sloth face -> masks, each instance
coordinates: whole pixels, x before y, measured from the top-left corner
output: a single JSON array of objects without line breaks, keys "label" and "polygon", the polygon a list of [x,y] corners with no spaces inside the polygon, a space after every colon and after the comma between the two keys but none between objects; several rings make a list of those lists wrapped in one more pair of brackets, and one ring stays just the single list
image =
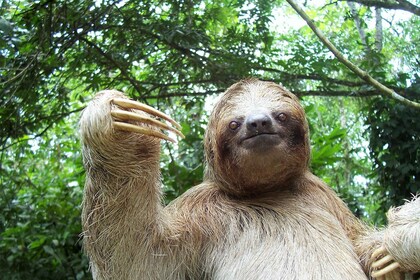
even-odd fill
[{"label": "sloth face", "polygon": [[[226,144],[230,144],[247,150],[251,153],[257,153],[253,156],[266,156],[266,153],[270,153],[281,146],[292,149],[301,146],[305,141],[305,133],[302,121],[295,117],[293,111],[285,106],[280,106],[272,108],[265,106],[255,106],[252,110],[242,111],[239,109],[243,105],[239,104],[236,116],[228,117],[221,124],[220,130],[224,130],[223,135]],[[229,148],[228,145],[221,149]]]},{"label": "sloth face", "polygon": [[214,110],[210,121],[207,139],[212,145],[206,145],[206,149],[210,149],[213,162],[211,162],[214,172],[232,188],[241,192],[262,192],[276,188],[282,188],[293,176],[297,176],[307,168],[309,153],[308,126],[303,110],[295,96],[276,84],[252,80],[238,83],[231,87],[221,98]]}]

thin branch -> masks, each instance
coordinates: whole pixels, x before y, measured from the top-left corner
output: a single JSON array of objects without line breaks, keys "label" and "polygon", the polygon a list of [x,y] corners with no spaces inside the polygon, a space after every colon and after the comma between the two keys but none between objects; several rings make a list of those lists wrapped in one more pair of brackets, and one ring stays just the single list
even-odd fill
[{"label": "thin branch", "polygon": [[216,81],[212,79],[204,79],[202,80],[193,80],[191,81],[185,80],[177,82],[159,83],[151,81],[140,81],[139,83],[143,85],[150,85],[158,87],[166,87],[177,86],[195,84],[200,84],[213,83]]},{"label": "thin branch", "polygon": [[414,13],[415,14],[419,16],[420,16],[420,7],[417,6],[406,0],[395,0],[400,4],[400,6],[405,8],[401,10],[403,10]]},{"label": "thin branch", "polygon": [[365,85],[365,83],[364,82],[360,82],[350,81],[326,77],[316,74],[295,74],[286,72],[278,69],[266,67],[264,67],[256,65],[256,66],[252,68],[255,70],[262,70],[264,71],[277,73],[287,79],[294,79],[292,80],[299,79],[310,80],[323,81],[335,84],[343,85],[351,87],[357,87]]},{"label": "thin branch", "polygon": [[305,20],[308,25],[328,49],[334,54],[337,59],[358,76],[369,84],[375,87],[381,93],[385,96],[393,98],[404,104],[415,108],[420,109],[420,103],[414,102],[401,96],[391,89],[382,84],[372,77],[365,71],[361,69],[357,66],[344,57],[344,56],[324,35],[321,30],[318,29],[314,23],[309,17],[299,6],[294,0],[286,0],[300,16]]},{"label": "thin branch", "polygon": [[[54,125],[64,118],[69,116],[72,114],[77,113],[83,110],[86,107],[80,107],[78,108],[67,112],[49,116],[50,119],[52,119],[50,123],[39,132],[31,137],[32,138],[25,138],[23,137],[19,138],[15,141],[9,144],[6,144],[8,138],[10,138],[8,136],[2,139],[2,145],[0,149],[0,153],[2,153],[8,149],[9,148],[22,142],[33,140],[42,136]],[[37,119],[39,120],[37,121],[41,120],[43,119]]]},{"label": "thin branch", "polygon": [[145,95],[141,96],[141,98],[148,99],[160,99],[176,97],[192,97],[205,96],[222,93],[226,90],[224,89],[215,89],[217,90],[212,90],[201,92],[184,92],[186,91],[178,92],[170,92],[154,95]]},{"label": "thin branch", "polygon": [[363,46],[364,46],[366,54],[367,52],[368,54],[370,50],[367,42],[366,35],[366,34],[361,24],[361,22],[358,12],[354,3],[349,1],[347,3],[350,9],[350,12],[353,18],[357,29],[359,33],[360,38]]},{"label": "thin branch", "polygon": [[[362,97],[377,96],[381,94],[376,90],[361,90],[357,91],[349,90],[311,90],[307,91],[299,90],[291,90],[291,92],[298,96],[322,96],[341,97],[339,96],[346,97]],[[225,91],[224,87],[223,89],[219,89],[200,92],[171,92],[163,94],[142,96],[142,98],[149,99],[163,99],[175,97],[190,97],[207,96],[221,93]],[[277,82],[279,81],[273,80],[266,80],[269,81]]]},{"label": "thin branch", "polygon": [[361,97],[376,96],[380,95],[378,91],[374,90],[356,91],[348,91],[342,90],[344,91],[336,90],[338,91],[320,90],[298,91],[300,90],[293,91],[291,92],[298,96],[318,96],[318,97],[322,96],[327,97],[327,96],[334,97]]},{"label": "thin branch", "polygon": [[405,0],[396,0],[396,2],[375,0],[342,0],[340,1],[354,2],[370,7],[374,7],[387,9],[402,10],[412,13],[418,16],[420,16],[420,7],[417,6]]},{"label": "thin branch", "polygon": [[381,51],[383,47],[383,30],[382,21],[381,8],[375,8],[375,47],[377,52],[381,52]]},{"label": "thin branch", "polygon": [[[0,82],[0,86],[1,84],[2,86],[8,83],[10,83],[22,76],[24,76],[28,70],[32,65],[34,61],[38,58],[39,52],[37,52],[37,53],[33,55],[33,57],[29,63],[22,69],[16,69],[21,72],[18,73],[14,76],[5,81]],[[10,69],[4,68],[6,70],[11,71],[14,69]]]},{"label": "thin branch", "polygon": [[388,23],[389,27],[388,28],[392,30],[397,36],[398,37],[400,37],[400,33],[401,35],[400,31],[399,31],[394,27],[393,23],[394,17],[396,15],[392,16],[393,17],[389,20],[386,18],[384,17],[381,19]]},{"label": "thin branch", "polygon": [[140,95],[143,91],[140,86],[137,80],[133,79],[124,67],[121,66],[117,61],[112,58],[112,56],[105,52],[98,46],[84,37],[76,33],[78,38],[82,41],[86,43],[89,47],[91,47],[96,50],[99,54],[108,60],[116,67],[120,70],[122,75],[127,79],[136,90]]}]

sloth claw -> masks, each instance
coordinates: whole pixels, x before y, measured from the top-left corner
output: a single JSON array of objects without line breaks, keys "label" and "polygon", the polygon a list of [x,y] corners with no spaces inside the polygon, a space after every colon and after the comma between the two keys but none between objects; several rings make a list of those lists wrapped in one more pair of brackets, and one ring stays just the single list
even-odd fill
[{"label": "sloth claw", "polygon": [[383,276],[391,272],[400,267],[399,263],[394,261],[393,257],[391,256],[383,246],[381,246],[381,247],[374,251],[371,258],[376,260],[372,263],[372,268],[375,269],[372,273],[372,277],[380,279],[383,279]]},{"label": "sloth claw", "polygon": [[181,129],[181,126],[169,116],[161,112],[150,106],[143,104],[139,102],[123,98],[115,98],[111,101],[115,104],[128,109],[137,109],[145,112],[168,121],[178,129]]},{"label": "sloth claw", "polygon": [[133,132],[142,134],[152,136],[175,143],[176,141],[172,138],[162,133],[161,132],[146,128],[131,124],[122,122],[114,121],[114,127],[120,130],[131,132]]},{"label": "sloth claw", "polygon": [[[138,133],[155,137],[172,142],[176,142],[174,139],[159,131],[160,130],[165,130],[173,132],[182,138],[186,137],[178,130],[182,127],[169,116],[147,105],[132,100],[121,98],[115,98],[110,101],[116,105],[124,109],[133,109],[142,111],[150,115],[167,121],[175,127],[170,126],[167,124],[154,118],[139,114],[134,111],[129,111],[118,109],[111,110],[111,115],[113,118],[114,127],[120,130]],[[150,125],[159,129],[157,130],[144,126],[128,123],[128,121],[134,121]]]}]

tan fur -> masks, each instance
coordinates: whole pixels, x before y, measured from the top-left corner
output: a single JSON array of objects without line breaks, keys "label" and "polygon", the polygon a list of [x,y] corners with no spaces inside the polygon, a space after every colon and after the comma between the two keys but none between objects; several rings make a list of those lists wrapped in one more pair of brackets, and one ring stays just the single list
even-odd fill
[{"label": "tan fur", "polygon": [[420,197],[418,197],[398,208],[391,209],[388,213],[388,218],[389,224],[384,233],[384,243],[385,247],[395,260],[399,262],[404,270],[409,271],[420,271]]},{"label": "tan fur", "polygon": [[[161,204],[159,158],[159,139],[130,132],[114,131],[110,114],[112,98],[125,96],[115,91],[102,91],[89,105],[83,113],[80,124],[84,160],[87,173],[82,217],[85,249],[91,261],[92,271],[95,279],[325,279],[368,279],[370,253],[382,244],[384,233],[393,244],[392,234],[372,231],[357,220],[333,191],[308,171],[309,153],[309,132],[304,112],[295,96],[278,85],[254,80],[246,80],[232,86],[221,98],[211,115],[205,141],[207,167],[204,182],[188,191],[165,208]],[[227,135],[225,129],[231,118],[257,109],[270,112],[279,108],[291,114],[292,135],[284,135],[289,138],[277,147],[276,153],[267,154],[263,158],[253,157],[234,145],[233,138]],[[408,251],[400,254],[408,264],[413,258]]]},{"label": "tan fur", "polygon": [[[262,83],[257,80],[252,79],[235,84],[229,88],[215,107],[210,118],[205,139],[205,147],[207,166],[206,175],[205,179],[219,182],[219,187],[229,192],[240,195],[245,193],[249,183],[250,188],[254,189],[255,184],[261,185],[261,179],[267,180],[266,187],[269,188],[274,184],[284,184],[292,177],[298,176],[308,168],[310,150],[308,125],[303,110],[295,96],[275,83]],[[276,158],[263,157],[260,163],[256,159],[250,160],[244,156],[243,150],[240,154],[234,154],[224,161],[220,146],[224,144],[225,139],[223,131],[232,117],[243,114],[243,112],[251,112],[260,108],[264,108],[268,111],[273,109],[280,104],[284,108],[291,111],[295,117],[301,124],[305,140],[304,144],[291,151],[286,150],[281,153],[284,154],[283,162]],[[250,166],[243,164],[241,168],[234,168],[234,164],[241,164],[241,160],[253,165]],[[275,169],[274,177],[264,171],[271,172]],[[264,167],[271,162],[271,168]],[[258,169],[258,176],[253,175]],[[287,165],[282,163],[287,161]],[[254,179],[258,181],[254,183]]]}]

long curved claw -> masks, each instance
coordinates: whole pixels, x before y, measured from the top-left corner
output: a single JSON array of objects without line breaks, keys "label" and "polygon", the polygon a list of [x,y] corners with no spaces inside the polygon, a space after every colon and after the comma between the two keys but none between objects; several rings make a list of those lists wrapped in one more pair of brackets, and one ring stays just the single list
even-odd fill
[{"label": "long curved claw", "polygon": [[178,130],[162,122],[155,119],[137,114],[132,112],[121,110],[113,110],[112,112],[111,110],[111,115],[116,118],[121,120],[126,121],[132,120],[141,122],[156,126],[157,127],[171,131],[175,133],[181,137],[181,138],[185,138],[185,136]]},{"label": "long curved claw", "polygon": [[147,113],[166,120],[168,121],[178,129],[181,129],[181,126],[169,116],[159,111],[154,108],[144,104],[132,100],[121,98],[113,98],[112,101],[115,104],[128,109],[135,109],[143,111]]},{"label": "long curved claw", "polygon": [[372,277],[376,278],[381,277],[391,272],[400,267],[400,264],[396,262],[393,262],[393,263],[389,265],[384,268],[379,270],[374,270],[376,271],[372,272]]},{"label": "long curved claw", "polygon": [[388,255],[385,256],[380,259],[379,259],[372,264],[373,269],[374,268],[378,268],[383,266],[387,264],[392,261],[393,261],[393,260],[392,256]]},{"label": "long curved claw", "polygon": [[382,246],[380,247],[373,252],[371,258],[374,259],[378,258],[381,255],[387,254],[387,249],[386,251],[385,247]]},{"label": "long curved claw", "polygon": [[[166,130],[174,133],[183,138],[186,137],[178,130],[182,127],[171,118],[165,114],[147,105],[127,99],[121,98],[115,98],[110,101],[120,107],[128,110],[133,109],[142,111],[152,116],[166,120],[176,127],[176,128],[156,119],[137,113],[134,111],[127,111],[119,109],[115,109],[111,110],[111,115],[113,118],[113,123],[114,127],[120,130],[144,134],[173,142],[177,142],[173,139],[160,131],[159,130]],[[129,123],[129,121],[133,121],[150,125],[159,129],[158,130],[139,125]]]},{"label": "long curved claw", "polygon": [[384,279],[384,276],[400,267],[400,265],[397,261],[396,263],[393,258],[383,246],[381,246],[381,247],[374,251],[371,257],[371,258],[375,260],[372,264],[372,268],[375,269],[372,273],[372,277],[379,279]]},{"label": "long curved claw", "polygon": [[114,121],[114,127],[120,130],[131,132],[139,133],[142,134],[152,136],[175,143],[176,141],[172,138],[158,131],[134,125],[127,123],[122,122]]}]

